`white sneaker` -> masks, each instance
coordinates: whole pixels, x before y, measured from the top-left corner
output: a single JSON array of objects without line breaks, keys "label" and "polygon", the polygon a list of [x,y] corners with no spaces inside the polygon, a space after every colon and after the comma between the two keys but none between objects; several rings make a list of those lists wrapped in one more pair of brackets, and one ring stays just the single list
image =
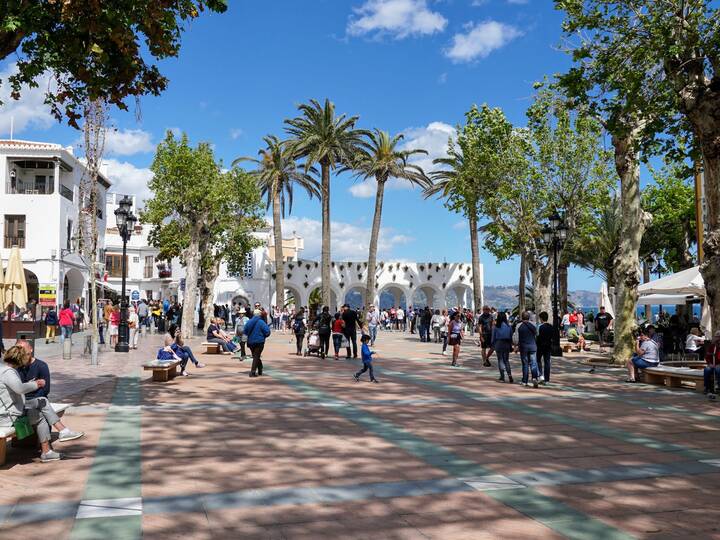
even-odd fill
[{"label": "white sneaker", "polygon": [[64,428],[59,434],[58,442],[65,442],[73,440],[78,439],[84,436],[84,432],[75,432],[68,428]]},{"label": "white sneaker", "polygon": [[447,356],[447,352],[445,351],[443,351],[442,354],[443,356]]},{"label": "white sneaker", "polygon": [[187,377],[191,375],[185,370],[184,369],[181,373],[182,376]]},{"label": "white sneaker", "polygon": [[53,461],[57,461],[61,459],[61,454],[52,450],[49,451],[49,452],[41,454],[41,455],[40,459],[42,463],[45,463]]}]

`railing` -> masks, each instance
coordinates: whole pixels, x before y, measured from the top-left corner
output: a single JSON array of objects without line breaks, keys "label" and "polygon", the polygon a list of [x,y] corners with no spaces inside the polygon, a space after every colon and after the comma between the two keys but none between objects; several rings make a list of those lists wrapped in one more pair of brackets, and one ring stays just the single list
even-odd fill
[{"label": "railing", "polygon": [[6,194],[11,194],[15,195],[19,194],[34,195],[44,195],[53,193],[53,188],[52,184],[36,184],[33,182],[22,182],[15,185],[8,183],[6,185]]},{"label": "railing", "polygon": [[17,245],[20,249],[25,248],[25,237],[16,237],[4,236],[4,248],[9,249]]},{"label": "railing", "polygon": [[73,190],[69,188],[62,184],[60,186],[60,194],[69,201],[73,202],[74,197]]}]

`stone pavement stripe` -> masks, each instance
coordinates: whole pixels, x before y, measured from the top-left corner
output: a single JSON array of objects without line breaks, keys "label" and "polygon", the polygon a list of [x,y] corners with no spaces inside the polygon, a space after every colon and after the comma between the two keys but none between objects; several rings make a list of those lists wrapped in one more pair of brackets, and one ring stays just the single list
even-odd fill
[{"label": "stone pavement stripe", "polygon": [[[486,491],[487,495],[571,539],[581,540],[602,538],[608,540],[628,540],[634,537],[599,520],[576,510],[557,500],[542,494],[531,488],[496,490]],[[349,404],[336,410],[340,415],[426,462],[428,464],[444,471],[454,477],[493,476],[493,471],[471,461],[458,456],[448,449],[425,440],[410,433],[372,414]],[[326,401],[335,399],[316,387],[293,377],[290,373],[280,370],[273,370],[273,377],[287,384],[299,392],[316,400]],[[523,494],[513,497],[505,494],[523,491]]]},{"label": "stone pavement stripe", "polygon": [[[617,396],[603,392],[599,392],[592,390],[579,390],[575,387],[560,385],[553,383],[550,388],[571,392],[571,395],[565,395],[561,397],[591,397],[595,399],[605,399],[631,405],[648,408],[658,411],[679,414],[686,418],[699,421],[708,421],[715,422],[720,421],[720,415],[715,415],[698,412],[679,406],[660,405],[652,401],[628,398],[627,396]],[[497,371],[475,369],[460,365],[453,368],[446,363],[432,358],[410,358],[409,360],[424,362],[434,366],[448,370],[458,370],[479,375],[484,378],[495,380],[497,376]],[[670,396],[676,396],[678,391],[653,385],[647,388],[648,392]],[[564,367],[578,374],[586,375],[576,365],[566,360],[562,360]],[[687,395],[691,398],[704,399],[692,392],[688,391]],[[558,358],[553,358],[553,362],[558,362]],[[596,372],[596,376],[600,374]]]},{"label": "stone pavement stripe", "polygon": [[596,483],[714,473],[720,465],[720,459],[706,462],[684,462],[639,466],[617,466],[594,469],[580,469],[504,475],[488,475],[459,478],[449,478],[378,483],[299,487],[257,488],[222,493],[203,493],[158,497],[87,501],[79,502],[61,502],[39,503],[0,506],[0,516],[5,516],[0,522],[11,525],[34,523],[71,518],[91,519],[94,509],[106,516],[115,514],[140,515],[168,514],[288,504],[298,505],[324,503],[330,504],[349,501],[365,501],[378,498],[408,497],[470,491],[492,491],[506,487],[549,486]]},{"label": "stone pavement stripe", "polygon": [[[514,412],[543,418],[574,427],[582,431],[593,433],[610,438],[664,452],[677,452],[690,459],[708,459],[714,457],[703,451],[691,449],[681,445],[665,442],[645,436],[639,436],[627,431],[552,412],[530,404],[526,404],[520,409],[510,402],[498,401],[493,403],[503,408],[510,409]],[[445,383],[395,370],[384,370],[385,374],[410,382],[429,387],[442,392],[468,397],[486,397],[483,393],[462,388],[458,386]]]},{"label": "stone pavement stripe", "polygon": [[[81,507],[95,500],[106,499],[136,499],[141,497],[141,420],[139,375],[118,377],[115,389],[88,477]],[[142,538],[141,514],[131,515],[96,517],[84,519],[76,519],[71,535],[71,540],[82,540],[90,538],[118,538],[127,539]]]}]

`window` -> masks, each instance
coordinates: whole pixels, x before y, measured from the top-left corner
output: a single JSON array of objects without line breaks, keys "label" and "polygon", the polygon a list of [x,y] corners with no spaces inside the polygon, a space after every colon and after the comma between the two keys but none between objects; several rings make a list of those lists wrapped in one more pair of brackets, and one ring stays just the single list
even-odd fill
[{"label": "window", "polygon": [[10,248],[17,245],[20,248],[25,248],[26,230],[26,219],[24,215],[5,215],[4,226],[4,248]]},{"label": "window", "polygon": [[[106,254],[105,261],[106,271],[110,277],[122,278],[122,254]],[[127,263],[127,256],[124,261]]]},{"label": "window", "polygon": [[138,256],[133,256],[133,263],[139,263],[140,261],[140,257]]},{"label": "window", "polygon": [[249,278],[253,278],[253,256],[251,252],[246,254],[245,261],[242,271],[242,277]]},{"label": "window", "polygon": [[72,219],[67,221],[66,236],[66,248],[67,250],[71,250],[72,246],[72,237],[73,223]]},{"label": "window", "polygon": [[144,278],[152,278],[153,276],[153,272],[154,256],[145,256],[144,269]]}]

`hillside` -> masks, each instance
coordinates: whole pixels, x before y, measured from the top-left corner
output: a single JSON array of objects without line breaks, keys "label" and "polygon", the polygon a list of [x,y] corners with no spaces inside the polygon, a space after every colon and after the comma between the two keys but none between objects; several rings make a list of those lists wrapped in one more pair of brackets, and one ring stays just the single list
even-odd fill
[{"label": "hillside", "polygon": [[[517,305],[517,297],[518,291],[517,287],[511,286],[484,286],[485,299],[485,303],[491,306],[507,309],[511,309]],[[569,291],[570,301],[575,305],[584,307],[597,308],[599,301],[599,293],[585,290]]]}]

